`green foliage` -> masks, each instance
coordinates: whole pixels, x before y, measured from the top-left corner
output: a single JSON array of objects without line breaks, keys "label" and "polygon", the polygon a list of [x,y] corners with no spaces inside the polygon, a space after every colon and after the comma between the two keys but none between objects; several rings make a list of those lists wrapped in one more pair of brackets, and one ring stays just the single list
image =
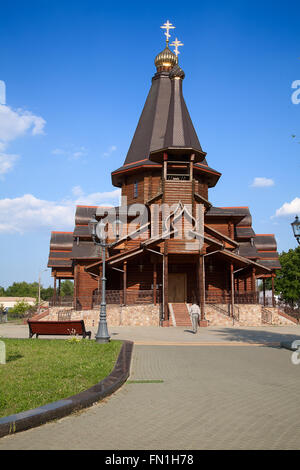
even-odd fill
[{"label": "green foliage", "polygon": [[17,317],[22,317],[31,309],[31,305],[24,301],[25,300],[21,300],[17,302],[14,307],[10,308],[10,314]]},{"label": "green foliage", "polygon": [[74,290],[74,286],[73,282],[69,280],[66,280],[61,283],[61,288],[60,293],[61,297],[69,296],[73,296]]},{"label": "green foliage", "polygon": [[281,300],[293,307],[300,305],[300,246],[294,249],[291,249],[287,252],[282,252],[279,256],[279,258],[282,268],[277,275],[275,279],[275,292],[279,295]]},{"label": "green foliage", "polygon": [[54,293],[54,289],[53,288],[49,286],[48,288],[42,288],[41,286],[41,299],[45,301],[46,301],[52,298]]},{"label": "green foliage", "polygon": [[[6,289],[0,286],[0,297],[29,297],[38,298],[38,282],[29,283],[25,282],[15,282]],[[43,288],[41,285],[41,299],[46,301],[53,297],[53,287]]]},{"label": "green foliage", "polygon": [[38,296],[38,282],[31,283],[23,282],[15,282],[5,290],[5,296],[10,297],[33,297],[37,298]]}]

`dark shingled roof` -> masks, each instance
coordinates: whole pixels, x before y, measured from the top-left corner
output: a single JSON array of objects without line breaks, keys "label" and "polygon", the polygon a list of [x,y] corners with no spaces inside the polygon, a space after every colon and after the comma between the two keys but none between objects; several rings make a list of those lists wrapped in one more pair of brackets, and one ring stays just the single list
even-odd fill
[{"label": "dark shingled roof", "polygon": [[206,212],[205,216],[212,217],[229,217],[239,219],[239,221],[243,220],[246,216],[247,218],[249,214],[249,208],[247,207],[212,207]]},{"label": "dark shingled roof", "polygon": [[149,157],[150,153],[168,147],[172,147],[193,148],[197,151],[204,155],[185,103],[182,93],[182,79],[170,79],[170,72],[164,71],[155,74],[152,80],[152,84],[142,112],[133,138],[125,160],[124,165],[136,162]]},{"label": "dark shingled roof", "polygon": [[100,247],[96,245],[95,245],[93,241],[82,241],[78,244],[78,246],[76,241],[74,241],[71,257],[73,259],[97,259],[101,257],[100,251]]},{"label": "dark shingled roof", "polygon": [[91,238],[88,225],[76,225],[74,229],[74,237]]},{"label": "dark shingled roof", "polygon": [[255,233],[252,227],[238,227],[237,225],[236,230],[236,237],[237,239],[250,238],[255,237]]},{"label": "dark shingled roof", "polygon": [[281,263],[280,265],[279,259],[275,260],[262,260],[258,259],[257,262],[258,263],[264,266],[269,268],[270,269],[281,269]]},{"label": "dark shingled roof", "polygon": [[250,244],[252,243],[250,242],[243,242],[239,243],[239,255],[243,256],[247,258],[255,259],[259,258],[259,255],[255,246]]},{"label": "dark shingled roof", "polygon": [[97,206],[88,206],[78,205],[77,207],[76,205],[75,221],[75,225],[88,225],[89,222],[92,217],[94,217],[96,212]]},{"label": "dark shingled roof", "polygon": [[70,256],[72,251],[73,243],[73,232],[52,232],[51,235],[50,246],[50,250],[48,262],[48,267],[72,267],[72,262]]},{"label": "dark shingled roof", "polygon": [[204,156],[198,137],[196,133],[186,105],[182,91],[182,79],[177,79],[180,75],[180,73],[172,75],[173,70],[170,72],[171,82],[171,93],[166,131],[164,138],[164,145],[160,148],[192,148],[198,151],[202,154],[202,161]]},{"label": "dark shingled roof", "polygon": [[255,238],[255,244],[256,246],[258,251],[277,251],[277,245],[275,237],[273,234],[268,234],[264,235],[260,234],[257,234]]},{"label": "dark shingled roof", "polygon": [[68,267],[68,268],[72,267],[72,260],[67,260],[57,259],[53,259],[49,257],[48,266],[49,267]]},{"label": "dark shingled roof", "polygon": [[[195,165],[200,169],[207,169],[216,175],[213,179],[211,176],[211,186],[215,185],[221,174],[208,167],[205,158],[205,153],[202,149],[187,108],[182,92],[182,81],[184,77],[184,73],[179,66],[175,66],[170,72],[166,71],[157,72],[152,79],[152,84],[143,109],[123,166],[113,172],[112,175],[113,184],[119,186],[120,182],[116,177],[117,173],[132,170],[141,166],[150,166],[160,168],[159,164],[154,162],[156,153],[170,150],[179,153],[186,149],[196,154]],[[202,163],[198,166],[196,162]]]},{"label": "dark shingled roof", "polygon": [[257,248],[259,257],[258,262],[264,266],[268,267],[271,269],[282,269],[279,260],[279,256],[277,250],[277,245],[275,237],[273,234],[257,234],[254,239],[256,248]]}]

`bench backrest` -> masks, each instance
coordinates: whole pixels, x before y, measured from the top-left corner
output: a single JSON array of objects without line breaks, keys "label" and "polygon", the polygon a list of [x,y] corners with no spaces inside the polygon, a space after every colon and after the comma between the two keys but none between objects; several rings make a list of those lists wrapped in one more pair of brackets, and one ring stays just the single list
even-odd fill
[{"label": "bench backrest", "polygon": [[85,326],[83,320],[73,321],[37,321],[27,320],[32,334],[45,334],[68,335],[77,334],[82,335],[85,331]]}]

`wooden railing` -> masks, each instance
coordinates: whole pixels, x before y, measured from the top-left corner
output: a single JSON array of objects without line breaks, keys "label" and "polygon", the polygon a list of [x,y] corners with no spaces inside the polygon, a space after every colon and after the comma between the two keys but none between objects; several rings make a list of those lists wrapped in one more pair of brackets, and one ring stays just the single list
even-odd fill
[{"label": "wooden railing", "polygon": [[254,292],[250,291],[241,293],[237,291],[234,292],[234,296],[232,296],[230,292],[225,292],[217,293],[209,291],[206,291],[205,295],[205,299],[206,303],[213,304],[232,304],[232,300],[234,300],[234,304],[255,304],[259,303],[259,297],[258,292]]},{"label": "wooden railing", "polygon": [[[106,304],[117,304],[121,305],[124,304],[128,305],[141,304],[154,304],[154,290],[129,290],[129,288],[126,292],[126,299],[124,299],[124,290],[110,290],[106,291]],[[101,293],[95,293],[93,296],[93,307],[99,306],[101,302]],[[161,295],[160,290],[157,290],[156,295],[156,303],[161,303]]]},{"label": "wooden railing", "polygon": [[[153,290],[135,290],[127,289],[124,297],[124,289],[119,290],[106,290],[106,303],[109,304],[127,305],[144,304],[154,304],[155,300]],[[74,305],[74,297],[62,297],[52,298],[49,302],[49,307],[68,307],[80,310],[82,305],[91,307],[89,308],[96,308],[100,306],[102,298],[101,292],[95,292],[91,295],[81,295],[77,297],[76,305]],[[156,303],[160,304],[162,300],[161,290],[157,289],[156,294]]]}]

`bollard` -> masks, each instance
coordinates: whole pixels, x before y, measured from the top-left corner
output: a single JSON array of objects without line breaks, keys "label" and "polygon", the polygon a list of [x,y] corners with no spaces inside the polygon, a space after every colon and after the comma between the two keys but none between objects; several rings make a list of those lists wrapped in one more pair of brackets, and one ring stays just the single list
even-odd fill
[{"label": "bollard", "polygon": [[0,341],[0,365],[2,364],[6,364],[6,350],[5,343],[2,341]]}]

